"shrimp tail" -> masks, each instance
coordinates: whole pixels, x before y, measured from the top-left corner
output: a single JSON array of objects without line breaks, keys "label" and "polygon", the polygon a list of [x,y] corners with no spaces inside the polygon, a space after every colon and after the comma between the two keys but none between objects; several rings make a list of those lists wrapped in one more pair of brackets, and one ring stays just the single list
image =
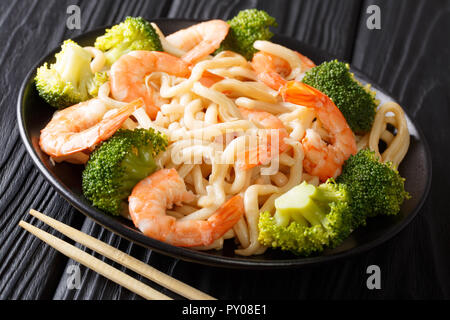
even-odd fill
[{"label": "shrimp tail", "polygon": [[262,164],[267,164],[271,161],[277,150],[269,145],[260,143],[257,147],[250,148],[241,154],[240,158],[241,162],[240,167],[243,170],[248,170]]},{"label": "shrimp tail", "polygon": [[[286,82],[278,71],[275,62],[277,58],[267,53],[259,52],[253,56],[251,64],[255,71],[256,71],[258,80],[264,83],[271,88],[275,90],[279,90],[283,86],[287,83]],[[288,63],[278,58],[278,62],[283,64],[282,69],[289,69]]]},{"label": "shrimp tail", "polygon": [[207,221],[211,226],[212,233],[208,244],[212,243],[214,240],[219,238],[235,225],[240,219],[244,213],[244,205],[242,197],[240,195],[236,195],[223,204]]},{"label": "shrimp tail", "polygon": [[264,83],[271,88],[275,90],[278,90],[286,84],[286,80],[283,79],[278,73],[274,72],[262,72],[257,75],[258,80]]},{"label": "shrimp tail", "polygon": [[[296,104],[302,105],[306,107],[313,108],[324,126],[335,134],[343,134],[345,130],[346,136],[353,136],[350,128],[343,114],[330,98],[320,91],[304,83],[296,81],[290,81],[280,90],[284,101],[290,102]],[[355,149],[354,136],[352,140],[348,137],[352,149]]]},{"label": "shrimp tail", "polygon": [[[82,151],[89,152],[99,143],[111,137],[121,126],[124,122],[135,110],[143,105],[142,99],[136,100],[117,110],[114,114],[104,117],[108,107],[98,99],[92,99],[67,108],[58,112],[41,132],[39,143],[41,149],[46,153],[57,161],[70,161],[74,163],[85,163],[88,158],[80,153]],[[92,113],[97,113],[95,116],[95,124],[93,124],[94,120],[90,118]]]},{"label": "shrimp tail", "polygon": [[301,82],[295,81],[288,81],[285,86],[281,88],[281,95],[284,101],[287,101],[295,104],[302,105],[308,107],[313,107],[322,93],[316,89],[308,85]]},{"label": "shrimp tail", "polygon": [[190,64],[192,64],[212,53],[218,48],[227,35],[230,27],[228,23],[222,20],[216,19],[196,24],[188,28],[180,30],[166,37],[167,41],[179,49],[187,51],[181,58],[181,59]]},{"label": "shrimp tail", "polygon": [[220,42],[216,43],[211,41],[207,42],[203,42],[199,44],[193,49],[182,56],[182,60],[183,60],[188,63],[194,63],[198,60],[202,58],[204,56],[210,54],[214,52],[215,48],[219,46]]},{"label": "shrimp tail", "polygon": [[306,132],[306,135],[302,141],[305,153],[304,166],[306,172],[319,177],[322,182],[328,178],[335,177],[340,174],[344,161],[351,155],[357,152],[355,137],[342,113],[329,97],[313,87],[297,81],[289,81],[281,90],[282,100],[314,109],[317,117],[331,136],[328,144],[321,140],[321,136],[309,128]]},{"label": "shrimp tail", "polygon": [[269,131],[262,135],[258,135],[257,146],[251,146],[245,151],[240,153],[238,157],[241,163],[240,165],[241,169],[246,170],[262,164],[267,164],[282,152],[286,151],[288,146],[284,141],[288,134],[284,125],[280,119],[273,115],[267,112],[259,110],[252,110],[240,107],[239,109],[244,118],[257,122]]},{"label": "shrimp tail", "polygon": [[202,85],[208,88],[209,88],[216,83],[226,78],[223,77],[218,75],[217,75],[206,70],[203,73],[203,74],[199,81]]},{"label": "shrimp tail", "polygon": [[113,135],[121,126],[126,119],[128,119],[131,114],[136,110],[144,105],[143,99],[140,98],[124,106],[118,110],[118,112],[100,122],[98,126],[98,133],[97,140],[95,144],[102,141],[107,139]]},{"label": "shrimp tail", "polygon": [[[241,196],[236,195],[223,204],[212,216],[205,221],[177,221],[172,217],[158,217],[157,226],[164,220],[168,225],[161,227],[161,231],[151,233],[147,232],[146,234],[176,246],[186,247],[199,246],[207,246],[221,237],[237,223],[244,214],[244,204]],[[167,230],[165,233],[163,230]]]}]

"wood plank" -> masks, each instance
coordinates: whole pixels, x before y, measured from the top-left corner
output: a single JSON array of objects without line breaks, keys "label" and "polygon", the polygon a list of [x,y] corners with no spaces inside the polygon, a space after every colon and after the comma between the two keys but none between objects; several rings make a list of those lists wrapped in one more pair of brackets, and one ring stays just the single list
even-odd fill
[{"label": "wood plank", "polygon": [[[391,1],[371,0],[364,3],[353,55],[352,65],[363,72],[382,88],[388,91],[402,106],[412,118],[416,120],[426,137],[432,152],[433,171],[431,192],[422,210],[409,226],[383,248],[373,250],[374,260],[385,272],[384,289],[393,297],[419,298],[450,297],[450,261],[448,254],[450,219],[447,202],[447,192],[450,188],[450,170],[447,159],[450,155],[450,128],[448,124],[450,117],[450,101],[448,93],[450,92],[450,44],[448,40],[450,29],[450,1]],[[365,11],[368,5],[378,5],[381,10],[381,30],[370,30],[365,26],[368,15]]]},{"label": "wood plank", "polygon": [[[15,109],[19,86],[32,64],[52,47],[57,45],[62,34],[57,34],[46,41],[34,36],[37,29],[44,35],[50,34],[49,23],[40,24],[41,19],[50,22],[52,18],[52,10],[44,12],[40,15],[34,15],[39,8],[36,0],[10,3],[2,2],[3,7],[0,14],[1,41],[4,46],[0,56],[2,71],[0,75],[0,87],[2,87],[0,120],[2,124],[0,128],[0,138],[4,150],[0,157],[1,172],[0,193],[0,244],[0,297],[16,299],[21,298],[47,298],[52,296],[56,282],[67,260],[21,230],[16,224],[23,216],[29,222],[31,217],[25,216],[30,207],[39,208],[65,222],[76,225],[81,223],[82,217],[57,195],[34,167],[20,140],[17,126]],[[23,18],[17,21],[17,16]],[[52,8],[52,2],[48,8]]]},{"label": "wood plank", "polygon": [[[96,273],[74,261],[69,259],[65,271],[62,276],[54,295],[54,299],[104,299],[108,300],[113,299],[143,299],[126,289],[119,286],[113,282],[108,280]],[[159,254],[136,245],[112,233],[89,219],[86,219],[81,229],[85,233],[92,235],[99,239],[140,260],[145,262],[162,271],[170,274],[171,269],[177,260]],[[94,256],[108,263],[111,263],[114,267],[159,290],[163,293],[174,298],[180,298],[179,296],[168,291],[164,288],[133,272],[126,269],[122,266],[109,260],[95,253]],[[73,274],[71,271],[74,265],[79,268],[81,279],[81,286],[78,290],[68,287],[67,283],[71,281],[69,277]],[[92,250],[85,250],[89,253],[92,254]]]},{"label": "wood plank", "polygon": [[[105,0],[93,2],[67,0],[63,1],[56,0],[43,2],[35,0],[25,0],[10,2],[4,1],[0,2],[0,36],[2,47],[0,54],[0,63],[2,70],[0,74],[0,124],[0,142],[4,149],[0,156],[0,244],[0,299],[41,299],[52,298],[68,260],[17,226],[18,221],[22,218],[27,221],[34,221],[25,213],[32,207],[75,227],[81,227],[84,217],[59,196],[34,167],[20,140],[16,119],[16,101],[20,85],[31,66],[47,52],[59,45],[61,41],[102,25],[118,22],[128,15],[142,15],[150,18],[157,16],[164,15],[170,2],[151,1],[143,2],[136,0],[126,2]],[[70,31],[66,27],[66,8],[72,4],[78,4],[81,9],[81,30]]]}]

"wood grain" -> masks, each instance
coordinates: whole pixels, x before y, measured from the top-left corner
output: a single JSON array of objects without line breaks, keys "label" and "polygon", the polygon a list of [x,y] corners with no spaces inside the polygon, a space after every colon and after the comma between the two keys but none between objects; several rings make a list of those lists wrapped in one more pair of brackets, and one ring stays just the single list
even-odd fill
[{"label": "wood grain", "polygon": [[[0,244],[0,297],[14,299],[21,298],[51,298],[67,260],[44,245],[27,236],[16,224],[30,207],[36,207],[67,223],[80,226],[84,218],[60,198],[33,166],[20,140],[16,122],[15,106],[19,87],[31,64],[53,47],[62,39],[64,31],[54,33],[54,37],[49,37],[48,42],[34,36],[37,28],[43,35],[51,33],[50,23],[40,24],[41,19],[50,21],[54,18],[51,10],[46,11],[42,10],[41,15],[34,15],[39,6],[37,2],[24,1],[13,3],[1,2],[0,19],[0,26],[3,48],[0,57],[2,71],[0,75],[1,98],[0,131],[3,151],[0,156],[1,175],[0,186]],[[55,4],[49,2],[49,10]],[[29,222],[29,216],[24,218]]]},{"label": "wood grain", "polygon": [[[126,3],[119,1],[37,1],[26,0],[13,2],[0,1],[0,38],[3,45],[0,57],[2,71],[0,75],[0,107],[0,134],[3,150],[0,156],[1,177],[0,186],[0,299],[43,299],[52,298],[66,265],[67,259],[28,235],[16,225],[21,218],[30,222],[30,217],[25,214],[32,207],[75,227],[81,227],[85,216],[72,208],[66,201],[62,199],[37,171],[21,142],[17,128],[15,106],[20,85],[33,64],[49,51],[60,44],[62,40],[72,37],[96,27],[117,22],[127,15],[143,15],[149,18],[164,15],[168,4],[160,1],[130,1]],[[66,27],[66,8],[71,4],[78,4],[81,9],[81,30],[70,31]]]},{"label": "wood grain", "polygon": [[450,296],[450,259],[444,252],[450,249],[450,214],[447,203],[447,190],[450,190],[450,168],[447,160],[450,154],[450,136],[448,123],[450,119],[450,44],[448,40],[450,29],[450,1],[371,1],[364,2],[363,8],[373,4],[379,6],[381,11],[381,30],[369,30],[366,26],[365,20],[368,16],[363,10],[353,55],[352,65],[362,71],[397,99],[410,116],[415,119],[423,131],[431,149],[433,171],[431,192],[422,211],[404,231],[389,243],[384,254],[390,258],[384,265],[390,270],[386,280],[395,295],[418,298]]}]

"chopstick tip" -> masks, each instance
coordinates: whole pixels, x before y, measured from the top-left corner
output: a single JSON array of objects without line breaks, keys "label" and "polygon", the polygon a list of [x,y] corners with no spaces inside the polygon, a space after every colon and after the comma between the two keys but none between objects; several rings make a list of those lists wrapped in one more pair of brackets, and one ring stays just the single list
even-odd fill
[{"label": "chopstick tip", "polygon": [[19,226],[25,229],[26,229],[26,228],[29,224],[23,220],[20,220],[18,224]]}]

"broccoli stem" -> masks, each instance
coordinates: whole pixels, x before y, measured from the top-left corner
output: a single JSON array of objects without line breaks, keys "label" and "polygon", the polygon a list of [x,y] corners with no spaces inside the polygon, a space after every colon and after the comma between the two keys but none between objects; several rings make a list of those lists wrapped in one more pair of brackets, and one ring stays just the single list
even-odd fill
[{"label": "broccoli stem", "polygon": [[302,217],[297,211],[297,213],[293,213],[289,211],[277,210],[275,211],[274,217],[276,224],[280,226],[287,227],[290,223],[292,218],[295,222],[296,222],[302,226],[306,227],[309,225],[307,220]]},{"label": "broccoli stem", "polygon": [[288,226],[292,219],[299,224],[306,227],[310,225],[322,225],[327,213],[329,212],[329,208],[328,203],[338,198],[338,194],[326,188],[319,189],[314,186],[303,182],[275,200],[276,212],[274,216],[277,224],[280,226]]},{"label": "broccoli stem", "polygon": [[126,155],[122,161],[122,164],[127,172],[126,176],[127,180],[124,182],[126,186],[129,184],[126,189],[133,188],[137,181],[142,180],[142,177],[147,177],[148,175],[156,170],[157,166],[152,156],[152,148],[150,146],[141,149],[140,152],[136,151],[136,153],[132,152]]},{"label": "broccoli stem", "polygon": [[312,199],[308,196],[304,196],[296,199],[295,207],[277,208],[276,212],[274,216],[277,224],[281,226],[286,226],[289,224],[291,219],[304,226],[308,226],[308,224],[315,225],[321,225],[326,216],[326,210],[320,206]]},{"label": "broccoli stem", "polygon": [[321,202],[327,202],[325,203],[333,202],[341,200],[342,196],[342,195],[337,192],[335,191],[337,190],[330,189],[328,185],[321,185],[316,188],[314,193],[312,195],[311,193],[311,198]]},{"label": "broccoli stem", "polygon": [[118,45],[105,52],[105,54],[107,65],[111,66],[114,62],[118,60],[121,56],[129,52],[128,48],[129,44],[124,42],[124,43]]},{"label": "broccoli stem", "polygon": [[308,221],[300,214],[293,214],[291,217],[297,224],[303,227],[308,227],[309,225]]},{"label": "broccoli stem", "polygon": [[73,46],[64,50],[64,54],[60,53],[59,55],[60,57],[55,64],[54,68],[58,73],[64,81],[72,83],[72,85],[78,88],[83,98],[88,96],[86,87],[82,84],[84,80],[91,77],[92,75],[90,67],[90,62],[91,58],[89,54],[82,48],[78,46]]},{"label": "broccoli stem", "polygon": [[322,221],[326,218],[326,213],[322,207],[318,205],[317,204],[313,199],[310,198],[309,197],[302,208],[299,208],[302,216],[312,225],[322,225]]}]

